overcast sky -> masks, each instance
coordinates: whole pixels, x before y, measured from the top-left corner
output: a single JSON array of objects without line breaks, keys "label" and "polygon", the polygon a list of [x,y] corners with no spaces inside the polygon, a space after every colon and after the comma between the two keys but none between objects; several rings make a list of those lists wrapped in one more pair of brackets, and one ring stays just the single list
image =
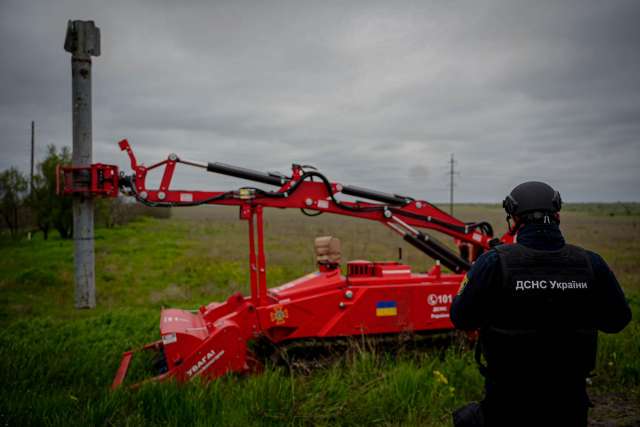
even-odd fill
[{"label": "overcast sky", "polygon": [[[457,161],[456,197],[460,202],[499,201],[514,185],[527,180],[543,180],[558,188],[565,201],[640,201],[640,1],[468,1],[367,2],[119,1],[56,1],[0,0],[0,170],[14,165],[28,172],[30,120],[36,120],[37,155],[41,160],[46,144],[71,145],[70,55],[62,49],[68,19],[94,19],[102,32],[102,56],[93,60],[94,161],[129,166],[115,143],[126,136],[144,163],[150,164],[174,152],[186,158],[229,163],[264,170],[287,172],[291,163],[313,164],[334,181],[404,194],[436,202],[448,200],[448,159],[453,152]],[[224,190],[236,187],[242,182],[197,172],[181,174],[180,187]]]}]

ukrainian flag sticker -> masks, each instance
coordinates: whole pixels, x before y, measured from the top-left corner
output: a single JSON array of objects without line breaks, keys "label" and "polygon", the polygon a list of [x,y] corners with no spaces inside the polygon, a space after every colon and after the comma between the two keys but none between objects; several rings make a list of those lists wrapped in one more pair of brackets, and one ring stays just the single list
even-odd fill
[{"label": "ukrainian flag sticker", "polygon": [[380,301],[376,303],[376,316],[379,317],[397,316],[397,305],[395,301]]}]

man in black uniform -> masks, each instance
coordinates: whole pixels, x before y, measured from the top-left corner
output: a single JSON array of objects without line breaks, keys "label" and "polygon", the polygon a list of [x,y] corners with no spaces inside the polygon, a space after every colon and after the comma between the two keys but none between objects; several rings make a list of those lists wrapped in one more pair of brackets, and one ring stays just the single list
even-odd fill
[{"label": "man in black uniform", "polygon": [[[477,259],[469,271],[451,308],[451,320],[459,330],[481,330],[476,355],[481,372],[485,377],[485,398],[475,412],[475,417],[483,418],[486,426],[586,426],[589,401],[586,391],[586,378],[595,365],[598,330],[609,333],[619,332],[630,322],[631,312],[616,278],[603,259],[595,253],[566,243],[559,228],[560,194],[547,184],[539,182],[526,182],[514,188],[503,202],[511,232],[517,235],[517,243],[497,246]],[[460,421],[459,425],[481,425]],[[465,418],[463,411],[453,417]]]}]

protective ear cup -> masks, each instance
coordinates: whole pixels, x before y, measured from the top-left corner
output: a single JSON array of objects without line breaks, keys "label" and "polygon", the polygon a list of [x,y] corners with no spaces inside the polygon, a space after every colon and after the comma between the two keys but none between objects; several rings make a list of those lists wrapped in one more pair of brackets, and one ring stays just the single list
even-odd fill
[{"label": "protective ear cup", "polygon": [[562,204],[562,200],[559,192],[555,190],[554,195],[552,202],[556,212],[559,212],[561,209]]},{"label": "protective ear cup", "polygon": [[512,216],[517,209],[518,205],[518,203],[509,193],[503,201],[503,207],[507,213],[511,216]]}]

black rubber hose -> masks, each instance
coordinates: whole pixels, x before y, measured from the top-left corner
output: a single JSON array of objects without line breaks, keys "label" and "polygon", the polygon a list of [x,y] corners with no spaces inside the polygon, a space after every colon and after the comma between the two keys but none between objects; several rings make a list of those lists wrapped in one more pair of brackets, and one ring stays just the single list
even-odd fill
[{"label": "black rubber hose", "polygon": [[226,199],[233,197],[233,191],[224,193],[217,196],[215,196],[196,202],[150,202],[140,196],[136,189],[135,184],[135,176],[131,176],[129,182],[130,186],[129,187],[135,198],[139,202],[146,206],[153,207],[166,207],[179,206],[184,207],[197,206],[215,201]]}]

